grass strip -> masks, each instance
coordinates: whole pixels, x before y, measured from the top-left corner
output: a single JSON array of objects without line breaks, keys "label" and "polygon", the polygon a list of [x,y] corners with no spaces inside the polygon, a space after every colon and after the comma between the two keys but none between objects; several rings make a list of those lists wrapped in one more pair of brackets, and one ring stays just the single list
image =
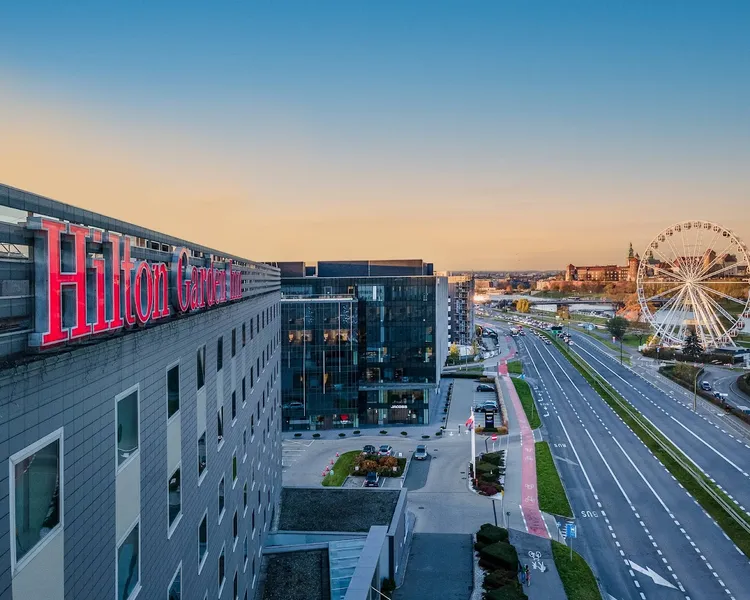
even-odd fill
[{"label": "grass strip", "polygon": [[[664,448],[668,448],[675,454],[682,457],[684,463],[689,464],[689,460],[656,430],[647,423],[636,421],[613,397],[617,397],[635,413],[640,414],[638,410],[629,403],[609,384],[594,378],[565,347],[553,340],[553,342],[567,359],[611,408],[615,411],[637,436],[718,524],[722,529],[746,556],[750,557],[750,535],[696,480],[697,476],[730,507],[734,504],[728,496],[700,472],[686,469],[669,455]],[[750,523],[738,506],[737,512],[746,522]]]},{"label": "grass strip", "polygon": [[532,394],[529,386],[527,382],[521,379],[513,378],[512,381],[520,400],[527,418],[530,428],[535,429],[541,426],[541,422],[538,410],[535,406]]},{"label": "grass strip", "polygon": [[329,487],[340,487],[350,473],[352,466],[356,457],[360,454],[361,450],[355,450],[344,453],[338,458],[333,467],[333,474],[330,473],[323,478],[322,485]]},{"label": "grass strip", "polygon": [[537,442],[535,446],[539,510],[553,514],[572,518],[572,511],[553,459],[549,446],[547,442]]},{"label": "grass strip", "polygon": [[588,564],[577,552],[573,551],[571,560],[570,550],[566,545],[552,540],[552,552],[554,561],[568,599],[583,600],[601,600],[601,595],[595,578]]},{"label": "grass strip", "polygon": [[509,374],[519,374],[519,375],[523,373],[523,366],[521,360],[512,360],[507,362],[507,366]]}]

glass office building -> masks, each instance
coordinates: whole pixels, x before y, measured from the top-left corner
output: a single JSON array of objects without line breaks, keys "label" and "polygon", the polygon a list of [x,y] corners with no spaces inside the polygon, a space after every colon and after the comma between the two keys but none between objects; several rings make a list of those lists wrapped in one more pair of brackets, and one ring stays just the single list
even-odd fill
[{"label": "glass office building", "polygon": [[[355,355],[357,385],[356,420],[347,413],[347,425],[425,424],[429,422],[429,406],[440,383],[440,372],[447,356],[448,342],[447,281],[445,277],[427,276],[393,277],[326,277],[282,278],[282,303],[291,306],[295,298],[335,298],[343,295],[351,298],[356,310],[356,348],[350,348]],[[299,392],[295,392],[294,383],[285,378],[283,387],[284,403],[290,405],[288,429],[292,426],[292,402],[299,402]],[[292,352],[291,343],[296,335],[288,318],[282,322],[282,339],[287,346],[282,350]],[[344,426],[340,421],[341,408],[332,406],[335,397],[321,399],[319,406],[327,406],[330,414],[339,416],[338,426]],[[324,425],[329,422],[336,427],[336,417],[318,422]]]},{"label": "glass office building", "polygon": [[282,425],[286,430],[303,429],[326,429],[344,427],[357,427],[359,423],[357,403],[358,395],[358,343],[357,300],[352,296],[306,297],[286,297],[282,302],[283,343],[282,348]]}]

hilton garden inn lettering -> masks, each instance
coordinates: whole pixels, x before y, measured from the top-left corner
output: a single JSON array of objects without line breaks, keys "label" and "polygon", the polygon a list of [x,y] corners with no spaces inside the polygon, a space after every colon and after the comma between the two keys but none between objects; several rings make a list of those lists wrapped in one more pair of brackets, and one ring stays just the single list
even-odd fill
[{"label": "hilton garden inn lettering", "polygon": [[126,328],[135,328],[168,317],[174,313],[187,313],[242,298],[241,271],[233,270],[231,261],[195,266],[189,264],[189,250],[183,247],[175,249],[170,263],[139,261],[131,257],[130,237],[43,217],[29,217],[27,227],[35,232],[34,252],[35,274],[35,317],[34,332],[30,337],[30,345],[45,348]]}]

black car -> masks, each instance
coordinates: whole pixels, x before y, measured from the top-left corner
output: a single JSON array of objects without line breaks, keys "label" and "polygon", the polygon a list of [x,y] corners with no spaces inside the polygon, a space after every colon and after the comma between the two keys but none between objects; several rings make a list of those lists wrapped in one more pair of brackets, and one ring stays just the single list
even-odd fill
[{"label": "black car", "polygon": [[375,472],[368,472],[365,478],[364,487],[379,487],[379,475]]},{"label": "black car", "polygon": [[491,385],[483,383],[482,383],[477,386],[476,391],[481,392],[490,392],[494,391],[494,387]]},{"label": "black car", "polygon": [[363,449],[363,454],[376,454],[377,450],[374,445],[365,445]]}]

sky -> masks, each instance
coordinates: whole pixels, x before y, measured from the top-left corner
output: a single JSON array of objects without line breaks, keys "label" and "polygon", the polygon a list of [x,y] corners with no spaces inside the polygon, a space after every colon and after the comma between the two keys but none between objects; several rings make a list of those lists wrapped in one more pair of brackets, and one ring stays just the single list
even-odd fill
[{"label": "sky", "polygon": [[0,9],[0,182],[256,260],[316,260],[376,258],[423,258],[439,269],[561,269],[567,264],[624,263],[629,241],[640,251],[664,228],[683,219],[712,219],[750,240],[750,1],[633,0],[313,1],[66,3],[5,1]]}]

